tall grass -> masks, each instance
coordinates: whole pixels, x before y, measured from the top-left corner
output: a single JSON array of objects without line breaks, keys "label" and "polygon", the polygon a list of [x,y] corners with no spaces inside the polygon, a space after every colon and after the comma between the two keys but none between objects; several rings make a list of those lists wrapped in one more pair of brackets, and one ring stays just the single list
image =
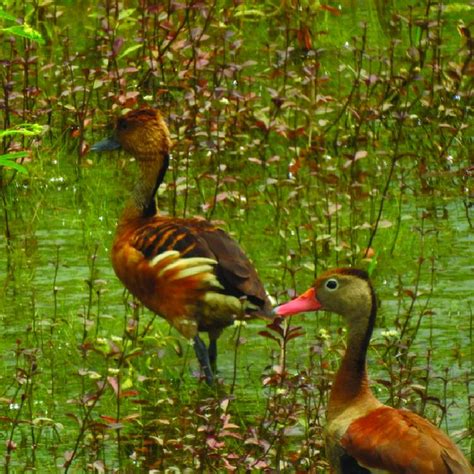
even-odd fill
[{"label": "tall grass", "polygon": [[172,165],[158,199],[161,210],[177,216],[201,215],[217,221],[239,240],[252,258],[269,292],[280,301],[304,289],[321,270],[336,265],[374,266],[373,280],[384,302],[371,351],[371,370],[379,397],[396,406],[409,406],[449,431],[466,452],[470,452],[472,380],[472,308],[465,301],[472,292],[467,270],[471,237],[472,143],[469,133],[472,96],[472,48],[470,10],[457,3],[404,5],[385,17],[379,7],[369,12],[373,21],[358,23],[368,12],[300,2],[250,4],[187,1],[158,4],[109,2],[98,6],[80,3],[82,18],[77,18],[78,5],[39,3],[7,4],[7,12],[40,32],[45,41],[4,33],[2,45],[2,126],[9,130],[28,122],[42,127],[42,136],[3,134],[1,154],[22,152],[17,164],[30,172],[20,175],[18,166],[0,161],[2,297],[1,305],[0,441],[5,447],[1,458],[5,472],[31,469],[76,471],[191,470],[203,471],[264,470],[327,472],[323,433],[330,382],[344,348],[344,332],[334,316],[319,320],[309,316],[286,325],[244,322],[222,338],[220,383],[214,390],[202,385],[189,344],[125,293],[112,272],[108,258],[115,221],[135,175],[129,156],[98,158],[88,154],[89,144],[107,133],[113,116],[143,104],[158,106],[166,116],[174,141]]}]

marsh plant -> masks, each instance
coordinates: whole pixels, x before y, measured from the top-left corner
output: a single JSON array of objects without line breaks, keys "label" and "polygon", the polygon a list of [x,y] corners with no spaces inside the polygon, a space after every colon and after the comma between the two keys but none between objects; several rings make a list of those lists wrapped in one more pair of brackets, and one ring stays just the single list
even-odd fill
[{"label": "marsh plant", "polygon": [[414,409],[447,431],[469,457],[472,452],[472,365],[473,315],[472,292],[472,164],[473,2],[365,2],[363,8],[352,3],[187,1],[181,2],[4,2],[0,15],[2,70],[0,176],[2,231],[0,239],[1,292],[0,459],[5,472],[24,470],[126,472],[135,470],[223,472],[232,471],[328,472],[323,435],[330,382],[344,349],[345,335],[337,316],[307,317],[285,323],[243,322],[223,335],[218,385],[212,389],[201,383],[190,345],[164,322],[141,307],[123,289],[110,268],[109,253],[117,217],[135,177],[133,163],[123,155],[96,158],[88,150],[122,112],[147,104],[162,109],[174,141],[169,174],[159,196],[160,211],[177,216],[203,216],[219,223],[246,248],[270,294],[279,302],[306,288],[317,274],[328,267],[354,265],[369,268],[383,306],[369,356],[376,396],[394,406]]}]

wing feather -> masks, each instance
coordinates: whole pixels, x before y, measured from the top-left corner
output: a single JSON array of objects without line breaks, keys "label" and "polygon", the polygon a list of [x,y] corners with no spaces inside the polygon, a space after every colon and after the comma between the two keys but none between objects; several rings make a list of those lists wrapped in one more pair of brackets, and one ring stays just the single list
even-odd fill
[{"label": "wing feather", "polygon": [[442,432],[428,421],[413,413],[406,410],[399,410],[383,406],[352,422],[341,440],[341,445],[349,455],[355,458],[360,465],[372,468],[384,469],[392,473],[409,474],[466,474],[472,472],[472,468],[454,443]]},{"label": "wing feather", "polygon": [[245,297],[259,309],[253,313],[264,316],[271,316],[271,305],[263,286],[252,264],[240,247],[229,235],[209,222],[201,219],[164,219],[159,217],[137,229],[130,242],[132,247],[139,251],[149,262],[160,261],[161,254],[173,251],[179,252],[181,258],[195,258],[200,257],[215,260],[217,264],[214,271],[221,287],[220,291],[225,294],[238,297]]},{"label": "wing feather", "polygon": [[216,270],[219,280],[223,282],[224,287],[234,296],[240,297],[245,296],[253,303],[262,308],[268,316],[271,312],[271,306],[263,286],[252,264],[248,258],[237,243],[232,239],[221,229],[215,228],[216,229],[203,231],[199,235],[206,243],[218,262]]}]

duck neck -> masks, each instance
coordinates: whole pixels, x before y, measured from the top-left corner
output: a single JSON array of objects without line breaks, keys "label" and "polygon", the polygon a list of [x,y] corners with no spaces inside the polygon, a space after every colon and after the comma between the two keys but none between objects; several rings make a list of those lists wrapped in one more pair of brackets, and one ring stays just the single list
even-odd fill
[{"label": "duck neck", "polygon": [[146,218],[154,216],[157,212],[155,196],[158,189],[163,180],[169,164],[169,155],[165,153],[157,159],[157,157],[139,158],[140,174],[132,193],[132,196],[127,205],[123,215],[124,219],[137,218]]},{"label": "duck neck", "polygon": [[370,307],[360,309],[361,314],[351,316],[350,320],[357,322],[349,325],[347,343],[347,347],[340,367],[337,373],[330,396],[328,410],[328,420],[333,419],[350,405],[375,399],[369,387],[366,363],[367,352],[374,325],[376,314],[376,302],[375,295],[372,290],[372,299]]}]

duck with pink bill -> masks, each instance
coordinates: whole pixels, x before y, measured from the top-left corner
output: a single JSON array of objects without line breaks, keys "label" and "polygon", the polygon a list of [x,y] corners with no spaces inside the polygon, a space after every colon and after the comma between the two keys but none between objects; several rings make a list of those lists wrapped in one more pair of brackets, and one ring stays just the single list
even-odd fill
[{"label": "duck with pink bill", "polygon": [[287,317],[298,313],[323,310],[340,314],[348,327],[347,348],[331,389],[327,413],[326,442],[327,455],[333,472],[337,474],[356,473],[427,474],[465,474],[473,472],[472,467],[455,443],[444,433],[422,417],[408,410],[389,407],[377,400],[370,389],[366,365],[367,351],[374,326],[377,312],[377,298],[367,272],[351,268],[340,268],[327,271],[316,280],[311,288],[295,299],[274,309],[276,315]]}]

